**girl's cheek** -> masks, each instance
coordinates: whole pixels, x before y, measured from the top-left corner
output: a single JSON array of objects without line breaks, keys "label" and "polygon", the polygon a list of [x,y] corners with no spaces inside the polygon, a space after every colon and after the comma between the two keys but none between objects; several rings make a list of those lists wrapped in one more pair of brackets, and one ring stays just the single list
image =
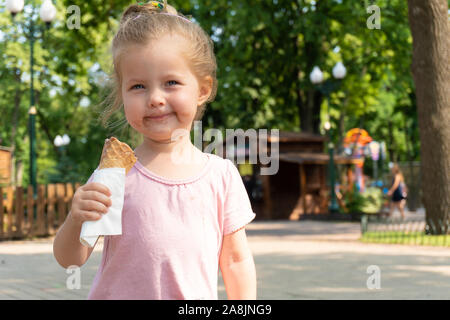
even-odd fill
[{"label": "girl's cheek", "polygon": [[135,128],[139,125],[137,121],[139,117],[138,116],[134,111],[130,108],[125,107],[124,110],[125,116],[128,123],[134,128]]},{"label": "girl's cheek", "polygon": [[195,106],[190,105],[193,104],[193,100],[191,96],[187,94],[181,94],[176,97],[176,98],[172,100],[172,106],[175,106],[174,110],[179,116],[184,117],[190,117],[193,111],[195,114]]}]

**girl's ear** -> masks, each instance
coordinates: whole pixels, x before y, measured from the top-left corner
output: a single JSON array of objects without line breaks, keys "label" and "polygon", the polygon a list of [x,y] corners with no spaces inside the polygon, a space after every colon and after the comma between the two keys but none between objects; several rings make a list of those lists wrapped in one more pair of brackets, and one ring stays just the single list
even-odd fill
[{"label": "girl's ear", "polygon": [[204,81],[199,82],[199,89],[198,106],[202,105],[209,97],[211,93],[213,85],[213,80],[211,76],[207,76],[202,80]]}]

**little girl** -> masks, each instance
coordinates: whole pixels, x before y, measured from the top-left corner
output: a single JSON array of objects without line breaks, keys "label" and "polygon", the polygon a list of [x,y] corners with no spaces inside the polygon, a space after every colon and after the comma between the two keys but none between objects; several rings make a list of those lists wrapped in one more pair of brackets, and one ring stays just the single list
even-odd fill
[{"label": "little girl", "polygon": [[[124,203],[122,215],[122,235],[104,237],[102,260],[87,299],[217,299],[218,268],[221,270],[228,299],[256,299],[256,274],[253,258],[246,239],[245,226],[255,218],[244,184],[237,169],[230,160],[202,152],[191,143],[189,134],[193,121],[201,119],[206,103],[213,101],[217,90],[216,65],[212,41],[201,27],[178,14],[174,8],[164,3],[153,1],[149,3],[130,5],[123,14],[118,31],[112,43],[114,74],[117,86],[113,92],[114,102],[111,108],[105,111],[103,120],[107,119],[123,105],[128,124],[142,135],[143,143],[134,150],[138,160],[126,177]],[[84,221],[100,219],[111,204],[109,188],[101,184],[91,182],[93,174],[84,186],[78,188],[73,198],[71,210],[65,222],[58,231],[54,241],[54,254],[60,266],[83,265],[94,249],[82,245],[79,240],[81,228]]]}]

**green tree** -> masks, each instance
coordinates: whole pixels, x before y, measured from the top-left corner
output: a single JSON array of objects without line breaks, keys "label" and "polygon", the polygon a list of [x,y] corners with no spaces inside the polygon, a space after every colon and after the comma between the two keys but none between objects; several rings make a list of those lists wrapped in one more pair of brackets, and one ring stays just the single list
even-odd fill
[{"label": "green tree", "polygon": [[428,1],[408,0],[409,10],[409,19],[413,36],[413,62],[412,69],[416,86],[417,103],[419,119],[421,146],[421,163],[423,194],[423,201],[425,206],[427,220],[433,234],[440,234],[448,231],[450,200],[450,94],[450,28],[448,10],[449,6],[447,0],[432,0]]},{"label": "green tree", "polygon": [[[208,106],[203,121],[203,128],[278,128],[284,130],[321,132],[320,124],[325,120],[326,103],[317,87],[310,84],[309,75],[314,66],[319,65],[328,78],[335,63],[342,60],[347,67],[349,73],[329,100],[332,124],[338,140],[347,129],[363,124],[376,139],[387,137],[391,134],[392,158],[400,160],[417,151],[419,147],[416,137],[414,95],[409,66],[411,54],[411,36],[408,28],[406,3],[401,0],[377,0],[382,12],[381,30],[371,30],[366,27],[368,1],[255,0],[246,2],[232,0],[178,1],[169,2],[185,15],[190,15],[213,37],[218,63],[219,90],[216,101]],[[69,29],[66,23],[70,16],[66,9],[73,3],[59,0],[56,4],[58,10],[57,21],[44,33],[45,41],[37,40],[35,44],[35,90],[37,110],[38,182],[43,183],[64,176],[61,157],[53,143],[55,136],[66,133],[72,138],[65,155],[74,165],[74,174],[78,181],[84,182],[97,165],[104,139],[112,134],[134,146],[139,142],[131,130],[120,130],[124,120],[123,114],[113,118],[110,128],[102,128],[98,122],[99,105],[106,95],[105,79],[111,70],[111,58],[108,50],[122,12],[133,1],[117,1],[113,3],[97,0],[78,3],[81,15],[80,29]],[[0,137],[6,146],[15,146],[16,167],[23,163],[23,184],[28,184],[28,145],[27,114],[30,100],[29,61],[29,43],[21,36],[30,13],[20,13],[13,24],[8,12],[0,7],[0,27],[3,33],[0,43],[0,66],[2,90],[0,94]],[[384,123],[381,118],[392,122],[392,130]],[[410,149],[406,148],[408,137],[410,141]]]}]

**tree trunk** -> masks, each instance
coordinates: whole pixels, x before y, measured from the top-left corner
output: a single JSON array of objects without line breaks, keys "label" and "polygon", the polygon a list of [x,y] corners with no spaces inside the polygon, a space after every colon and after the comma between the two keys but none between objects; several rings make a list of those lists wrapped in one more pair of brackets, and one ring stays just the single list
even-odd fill
[{"label": "tree trunk", "polygon": [[445,231],[448,230],[450,199],[450,84],[450,30],[448,18],[448,5],[447,0],[408,0],[409,10],[409,21],[413,38],[413,54],[412,71],[416,88],[417,104],[421,146],[421,162],[423,201],[425,207],[428,226],[433,234],[438,234],[442,232],[441,226],[445,225]]},{"label": "tree trunk", "polygon": [[409,181],[405,181],[408,191],[409,196],[407,200],[408,211],[416,211],[418,207],[418,187],[417,189],[418,184],[413,180],[414,176],[414,169],[413,164],[414,158],[413,145],[412,140],[409,133],[411,131],[408,125],[406,116],[405,114],[403,123],[404,125],[403,129],[405,137],[405,143],[407,152],[408,168],[408,175]]},{"label": "tree trunk", "polygon": [[320,104],[321,102],[320,93],[311,88],[307,89],[305,93],[306,99],[305,103],[303,103],[299,109],[300,119],[300,127],[302,132],[313,133],[318,133],[320,124]]},{"label": "tree trunk", "polygon": [[[317,87],[314,86],[310,87],[306,87],[299,91],[298,112],[300,119],[300,128],[302,132],[318,134],[320,133],[320,116],[321,104],[323,99],[321,94]],[[304,67],[306,72],[310,72],[317,62],[317,56],[321,55],[319,45],[313,42],[305,42],[304,47],[300,48],[296,41],[296,46],[298,55],[303,56],[306,60],[306,64]],[[306,78],[309,79],[309,73],[307,73]],[[302,33],[306,33],[305,29]]]}]

